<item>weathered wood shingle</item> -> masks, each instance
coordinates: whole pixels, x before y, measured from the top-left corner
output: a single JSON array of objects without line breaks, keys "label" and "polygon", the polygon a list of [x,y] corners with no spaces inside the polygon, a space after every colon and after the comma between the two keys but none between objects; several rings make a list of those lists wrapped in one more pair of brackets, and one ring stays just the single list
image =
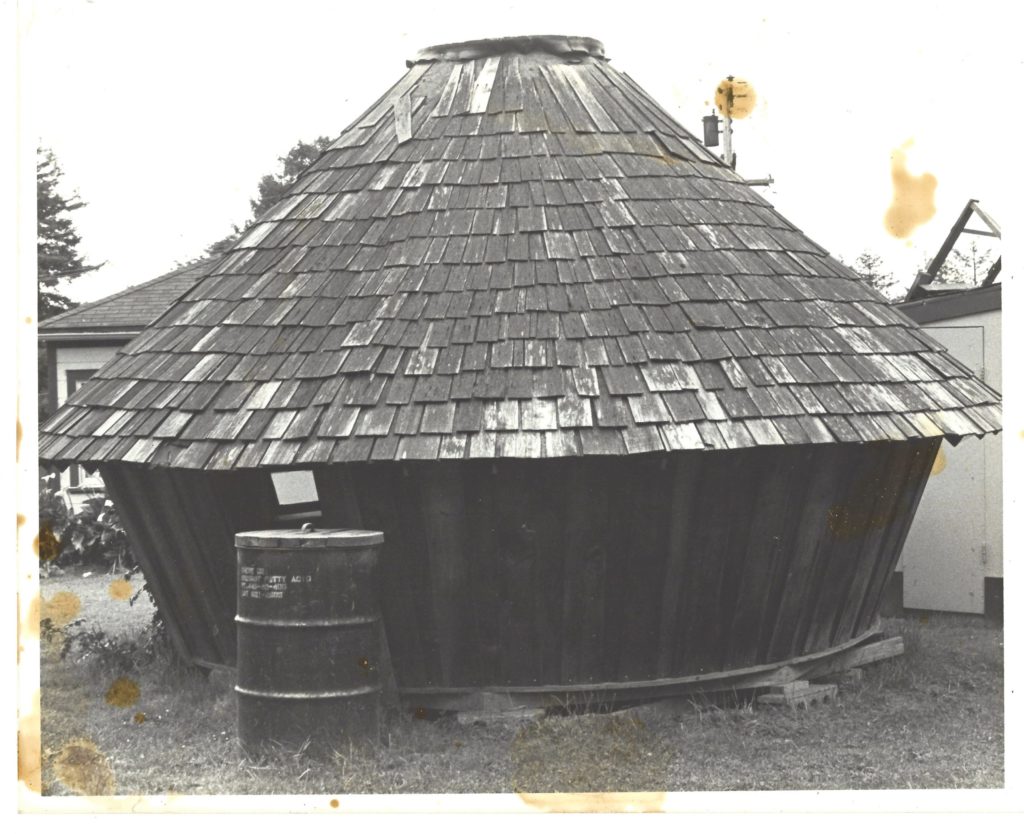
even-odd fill
[{"label": "weathered wood shingle", "polygon": [[999,398],[908,319],[793,226],[603,57],[601,45],[586,39],[544,38],[485,42],[427,50],[381,100],[349,127],[203,279],[105,368],[43,428],[40,455],[54,461],[126,460],[184,467],[237,468],[370,460],[630,454],[662,450],[867,441],[986,433],[999,426]]}]

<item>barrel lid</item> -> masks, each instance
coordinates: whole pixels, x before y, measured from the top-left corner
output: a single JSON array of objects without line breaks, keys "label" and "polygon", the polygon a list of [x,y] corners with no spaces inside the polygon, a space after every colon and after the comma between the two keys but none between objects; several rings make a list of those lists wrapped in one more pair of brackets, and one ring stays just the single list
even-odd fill
[{"label": "barrel lid", "polygon": [[312,530],[290,529],[274,529],[236,533],[235,540],[236,547],[268,547],[327,548],[337,549],[362,547],[380,544],[384,541],[383,533],[379,531],[333,528],[317,528]]}]

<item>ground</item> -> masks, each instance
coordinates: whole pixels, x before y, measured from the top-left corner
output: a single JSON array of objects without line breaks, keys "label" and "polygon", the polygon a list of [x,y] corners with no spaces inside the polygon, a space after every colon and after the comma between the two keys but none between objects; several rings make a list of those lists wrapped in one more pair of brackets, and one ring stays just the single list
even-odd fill
[{"label": "ground", "polygon": [[[41,580],[43,615],[64,628],[45,639],[41,658],[43,794],[232,794],[461,793],[841,789],[864,788],[997,788],[1003,786],[1003,631],[979,620],[950,616],[884,620],[885,631],[905,637],[906,655],[868,667],[861,685],[842,686],[837,703],[800,711],[754,706],[748,697],[734,695],[715,703],[698,698],[601,715],[549,716],[529,722],[460,724],[452,717],[428,720],[397,712],[389,714],[380,748],[347,752],[326,763],[283,753],[258,761],[249,760],[236,745],[233,682],[227,672],[203,675],[176,662],[168,650],[148,643],[152,607],[145,594],[129,604],[141,580],[126,584],[107,574],[73,572]],[[62,658],[61,650],[70,634],[79,634]]]}]

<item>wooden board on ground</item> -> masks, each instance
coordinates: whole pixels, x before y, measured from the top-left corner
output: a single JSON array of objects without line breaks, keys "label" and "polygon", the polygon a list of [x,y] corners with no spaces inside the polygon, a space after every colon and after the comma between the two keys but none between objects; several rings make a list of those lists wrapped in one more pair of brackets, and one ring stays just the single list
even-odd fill
[{"label": "wooden board on ground", "polygon": [[711,674],[622,684],[592,684],[584,686],[513,687],[500,691],[475,691],[453,688],[440,691],[436,689],[404,690],[400,693],[405,706],[448,711],[493,712],[506,709],[514,710],[605,705],[631,705],[645,701],[687,698],[696,692],[751,691],[794,684],[803,689],[811,680],[900,655],[904,651],[903,637],[881,638],[876,627],[871,632],[836,649],[774,664]]}]

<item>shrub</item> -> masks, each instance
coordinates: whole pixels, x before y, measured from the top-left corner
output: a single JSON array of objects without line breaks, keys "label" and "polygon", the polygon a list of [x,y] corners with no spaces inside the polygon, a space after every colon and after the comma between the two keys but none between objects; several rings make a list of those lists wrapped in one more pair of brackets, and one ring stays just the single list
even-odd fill
[{"label": "shrub", "polygon": [[63,546],[60,536],[68,524],[68,513],[65,503],[57,493],[48,484],[48,479],[40,480],[39,502],[39,540],[38,551],[40,560],[47,566],[56,562],[60,556]]},{"label": "shrub", "polygon": [[61,661],[67,659],[94,665],[106,674],[122,675],[133,674],[159,661],[166,665],[176,666],[180,664],[168,638],[162,617],[156,611],[150,624],[139,634],[127,636],[112,635],[97,627],[87,628],[84,619],[76,619],[58,627],[50,618],[44,618],[40,625],[40,637],[48,644],[57,647]]},{"label": "shrub", "polygon": [[63,566],[73,564],[103,567],[112,572],[135,568],[135,561],[117,509],[104,494],[88,499],[77,514],[70,514],[61,496],[43,482],[40,491],[40,520],[39,553],[41,561],[48,565],[58,564]]}]

